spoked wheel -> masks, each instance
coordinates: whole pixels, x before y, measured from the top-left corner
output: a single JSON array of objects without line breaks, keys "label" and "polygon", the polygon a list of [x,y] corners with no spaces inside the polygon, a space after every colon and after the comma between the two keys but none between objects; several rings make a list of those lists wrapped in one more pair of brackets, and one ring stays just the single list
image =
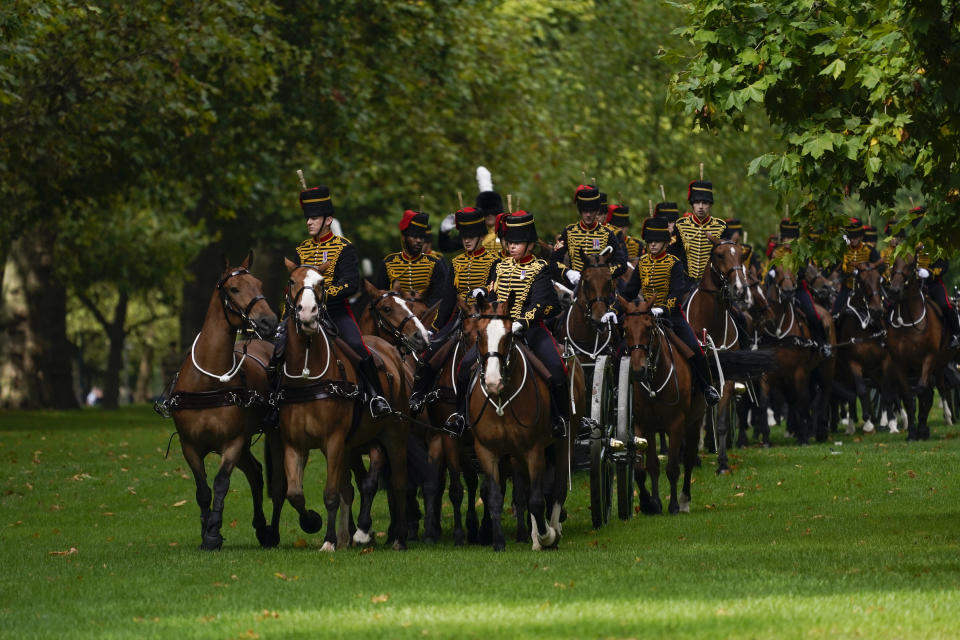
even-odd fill
[{"label": "spoked wheel", "polygon": [[617,454],[616,461],[617,508],[618,518],[625,520],[630,519],[634,512],[633,506],[634,488],[634,464],[636,457],[636,453],[632,423],[633,389],[630,383],[630,362],[629,357],[622,357],[620,364],[617,389],[616,433],[616,439],[626,444],[625,451]]},{"label": "spoked wheel", "polygon": [[595,362],[591,390],[591,410],[590,415],[591,423],[590,446],[590,503],[593,528],[598,529],[608,522],[611,514],[613,486],[613,465],[609,453],[609,440],[611,433],[612,386],[611,382],[612,374],[608,356],[597,357]]}]

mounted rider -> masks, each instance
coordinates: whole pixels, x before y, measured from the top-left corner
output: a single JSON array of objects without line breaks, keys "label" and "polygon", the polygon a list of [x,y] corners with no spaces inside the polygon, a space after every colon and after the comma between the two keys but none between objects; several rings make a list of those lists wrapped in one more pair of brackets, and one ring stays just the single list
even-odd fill
[{"label": "mounted rider", "polygon": [[[916,254],[917,274],[921,279],[923,290],[940,308],[945,325],[949,332],[951,337],[949,348],[954,349],[960,346],[960,319],[950,301],[943,279],[949,267],[949,262],[941,257],[933,261],[931,253],[935,248],[932,242],[924,242],[916,246]],[[910,213],[913,217],[911,223],[915,226],[919,226],[927,210],[923,205],[912,209]]]},{"label": "mounted rider", "polygon": [[[391,407],[384,397],[373,357],[365,344],[349,303],[349,298],[358,292],[360,281],[357,250],[348,239],[331,232],[334,210],[328,186],[319,186],[300,191],[300,201],[309,237],[296,247],[297,264],[319,267],[326,263],[323,282],[325,306],[328,317],[336,327],[339,335],[360,358],[357,369],[360,386],[364,389],[371,413],[375,419],[392,413]],[[281,321],[276,334],[274,355],[271,361],[271,367],[276,367],[282,362],[286,341],[286,323]],[[276,380],[279,385],[280,374],[276,374]]]},{"label": "mounted rider", "polygon": [[855,274],[858,270],[878,268],[883,262],[876,249],[863,243],[863,224],[859,219],[853,218],[844,228],[844,237],[848,245],[837,268],[843,277],[840,291],[834,303],[832,315],[838,319],[846,307],[851,292],[854,286]]},{"label": "mounted rider", "polygon": [[574,199],[579,213],[579,221],[565,227],[552,255],[552,260],[558,263],[564,263],[565,259],[569,259],[570,268],[576,275],[566,274],[573,285],[577,284],[584,265],[582,255],[587,254],[597,255],[610,248],[612,254],[608,260],[611,278],[616,279],[626,271],[627,253],[623,244],[613,230],[600,222],[601,208],[601,194],[595,185],[579,185],[576,190]]},{"label": "mounted rider", "polygon": [[[513,293],[513,305],[507,312],[513,321],[512,332],[523,336],[526,343],[551,374],[548,383],[550,388],[553,435],[560,438],[567,433],[570,407],[567,374],[558,346],[543,321],[559,313],[559,301],[551,279],[553,269],[547,260],[536,258],[532,253],[538,238],[532,214],[523,210],[503,217],[505,239],[512,257],[497,264],[492,292],[499,301],[507,301]],[[475,345],[464,357],[457,374],[457,411],[448,418],[444,429],[459,434],[465,429],[471,373],[479,354]]]},{"label": "mounted rider", "polygon": [[481,166],[476,169],[476,177],[478,185],[478,193],[475,200],[475,208],[483,213],[486,230],[482,240],[482,246],[491,253],[497,253],[499,243],[495,225],[497,217],[504,212],[502,196],[494,190],[490,171],[485,167]]},{"label": "mounted rider", "polygon": [[683,254],[682,243],[676,229],[676,223],[680,216],[679,209],[679,205],[675,202],[667,201],[663,201],[656,204],[653,217],[662,218],[667,222],[668,228],[670,235],[670,239],[667,245],[667,252],[681,259],[682,263]]},{"label": "mounted rider", "polygon": [[[832,355],[832,349],[822,320],[814,304],[806,279],[806,265],[796,265],[795,274],[797,285],[794,296],[794,301],[805,316],[807,325],[811,333],[813,339],[817,342],[822,355],[825,359]],[[775,261],[782,262],[785,256],[792,254],[792,244],[799,236],[799,224],[786,218],[779,223],[779,242],[773,249],[771,256],[771,263]],[[774,276],[773,265],[768,263],[768,283]]]},{"label": "mounted rider", "polygon": [[[474,293],[479,291],[485,293],[495,277],[494,264],[500,260],[499,252],[488,251],[481,243],[487,232],[484,213],[473,207],[465,207],[454,212],[454,219],[464,251],[451,260],[453,285],[458,295],[463,298],[472,306],[475,302]],[[449,337],[458,326],[460,322],[449,322],[431,341],[431,345],[419,360],[414,376],[414,383],[409,402],[410,409],[415,415],[421,411],[427,395],[432,388],[435,378],[435,372],[429,362],[430,358]]]},{"label": "mounted rider", "polygon": [[680,240],[678,247],[685,269],[688,289],[695,287],[699,282],[710,260],[713,245],[706,234],[719,238],[726,227],[724,220],[711,216],[711,211],[714,201],[712,183],[704,180],[693,180],[688,187],[688,200],[693,210],[682,217],[676,222],[676,230]]},{"label": "mounted rider", "polygon": [[379,264],[373,280],[373,285],[382,290],[389,290],[396,283],[402,293],[410,295],[420,294],[428,307],[440,302],[436,317],[430,324],[430,328],[435,331],[444,325],[450,316],[454,303],[449,294],[450,285],[448,271],[445,261],[440,257],[424,254],[422,250],[430,220],[426,213],[412,210],[405,210],[398,224],[401,234],[401,251],[388,254]]},{"label": "mounted rider", "polygon": [[665,218],[652,217],[645,220],[642,229],[642,236],[646,249],[622,294],[625,299],[632,300],[642,293],[644,299],[652,302],[651,312],[669,326],[687,345],[694,355],[688,360],[696,382],[703,393],[708,406],[714,406],[720,399],[720,395],[711,384],[705,355],[680,307],[679,298],[685,288],[685,279],[682,265],[679,259],[666,250],[671,236]]}]

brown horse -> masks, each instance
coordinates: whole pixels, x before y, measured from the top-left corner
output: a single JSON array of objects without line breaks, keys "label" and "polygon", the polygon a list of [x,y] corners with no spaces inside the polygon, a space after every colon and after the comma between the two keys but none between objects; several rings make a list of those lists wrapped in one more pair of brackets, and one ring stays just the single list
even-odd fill
[{"label": "brown horse", "polygon": [[604,316],[608,313],[615,298],[615,290],[609,264],[609,254],[581,254],[584,266],[581,272],[581,278],[576,289],[573,302],[561,316],[558,338],[567,340],[582,361],[593,362],[599,354],[612,352],[619,344],[618,333],[614,324],[603,322]]},{"label": "brown horse", "polygon": [[[223,539],[220,533],[224,503],[234,466],[239,467],[249,482],[253,496],[254,516],[253,523],[259,543],[265,547],[277,546],[279,539],[278,528],[279,510],[275,503],[271,527],[267,526],[263,510],[263,478],[261,465],[250,451],[252,435],[259,431],[264,412],[263,404],[254,402],[260,396],[265,399],[269,390],[264,363],[269,362],[272,345],[262,340],[256,340],[245,346],[239,358],[234,349],[238,329],[252,330],[259,335],[272,335],[278,319],[262,295],[261,282],[247,271],[253,260],[251,251],[239,267],[231,268],[227,262],[211,298],[201,331],[194,340],[189,357],[179,369],[170,397],[164,404],[172,413],[184,456],[193,473],[196,484],[196,499],[201,511],[201,550],[215,550],[221,547]],[[214,480],[212,493],[207,483],[204,459],[211,451],[221,454],[221,464]],[[268,461],[268,469],[280,474],[279,460]],[[282,480],[271,474],[269,480],[271,488],[282,485]],[[280,453],[275,441],[272,450],[268,446],[268,455]]]},{"label": "brown horse", "polygon": [[[325,300],[323,283],[325,266],[297,265],[285,259],[291,277],[288,301],[286,361],[283,365],[279,399],[280,427],[287,481],[286,497],[299,514],[301,528],[308,533],[316,533],[322,526],[322,518],[314,511],[306,509],[303,488],[303,473],[311,449],[321,448],[327,460],[327,469],[324,499],[328,520],[322,550],[329,551],[349,542],[349,504],[352,500],[352,490],[347,475],[352,453],[367,451],[375,440],[382,445],[388,457],[391,474],[388,492],[391,518],[390,537],[396,549],[406,549],[405,497],[407,480],[406,459],[407,423],[392,415],[376,420],[365,410],[354,364],[343,346],[331,338],[325,326]],[[382,360],[381,385],[392,407],[406,401],[408,393],[402,362],[393,346],[370,335],[365,341],[371,352]],[[361,522],[357,534],[368,540],[370,532],[362,529],[367,523]],[[344,505],[338,535],[336,517],[342,500]]]},{"label": "brown horse", "polygon": [[[652,303],[647,301],[633,303],[620,296],[620,303],[624,312],[623,328],[630,360],[631,380],[633,387],[633,429],[635,434],[653,443],[656,433],[667,434],[669,446],[666,473],[670,486],[669,513],[689,512],[692,470],[696,466],[700,427],[704,417],[706,404],[702,394],[694,391],[692,372],[686,358],[676,353],[676,348],[662,326],[650,310]],[[662,505],[659,495],[659,460],[656,447],[651,446],[647,448],[645,465],[640,459],[635,463],[635,478],[640,490],[640,506],[643,514],[662,514]],[[683,455],[684,479],[681,495],[677,494],[681,451]],[[645,484],[645,477],[648,472],[652,485],[648,493]]]},{"label": "brown horse", "polygon": [[[477,323],[479,376],[468,397],[468,424],[472,423],[477,457],[486,476],[484,506],[490,513],[494,551],[502,551],[505,547],[501,518],[503,505],[500,478],[500,460],[511,455],[516,470],[529,490],[527,505],[530,513],[532,544],[534,550],[555,546],[561,537],[561,512],[566,498],[570,456],[570,437],[556,439],[552,434],[547,381],[537,374],[525,350],[519,346],[511,330],[512,320],[506,313],[512,304],[512,299],[489,303],[478,297],[480,316]],[[571,414],[575,423],[584,404],[585,384],[578,362],[570,373],[573,399],[576,411]],[[549,508],[549,522],[545,515],[545,508]]]},{"label": "brown horse", "polygon": [[[752,296],[743,263],[742,246],[730,240],[720,240],[707,233],[713,246],[708,264],[698,284],[688,296],[684,306],[686,316],[694,333],[705,346],[721,351],[739,351],[739,331],[729,311],[734,301],[742,301],[749,308],[752,303]],[[716,409],[716,422],[717,474],[730,472],[726,450],[730,419],[730,404],[733,398],[733,380],[725,380],[721,393],[721,399]],[[712,413],[708,411],[708,418],[713,420]]]},{"label": "brown horse", "polygon": [[[787,429],[795,435],[798,444],[806,445],[812,431],[818,442],[824,442],[828,436],[829,396],[833,381],[834,359],[822,357],[806,318],[797,306],[796,297],[798,282],[792,271],[784,265],[774,265],[765,297],[767,313],[761,326],[766,344],[775,348],[777,367],[768,377],[769,384],[781,392],[788,406]],[[832,321],[824,328],[831,345],[836,343]],[[824,308],[818,311],[823,319],[831,318]]]},{"label": "brown horse", "polygon": [[[930,433],[927,418],[933,402],[933,384],[943,385],[943,370],[950,358],[949,337],[945,335],[939,310],[934,302],[927,300],[922,291],[915,256],[909,255],[895,260],[891,271],[887,288],[892,304],[887,319],[887,343],[891,358],[895,366],[891,366],[894,381],[906,406],[908,435],[907,441],[929,439]],[[911,384],[914,379],[918,382],[915,387]]]},{"label": "brown horse", "polygon": [[431,309],[427,309],[425,303],[418,297],[405,295],[397,289],[379,290],[365,279],[364,286],[371,302],[365,306],[358,323],[362,334],[377,336],[393,344],[403,351],[402,355],[420,353],[428,346],[430,337],[424,322],[425,318],[434,316],[440,303],[436,303]]}]

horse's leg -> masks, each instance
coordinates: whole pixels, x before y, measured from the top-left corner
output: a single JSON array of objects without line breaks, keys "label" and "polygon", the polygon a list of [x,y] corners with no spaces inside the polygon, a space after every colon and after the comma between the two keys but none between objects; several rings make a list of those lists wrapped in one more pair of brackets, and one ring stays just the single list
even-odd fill
[{"label": "horse's leg", "polygon": [[[202,541],[205,534],[210,511],[210,507],[212,496],[211,490],[207,483],[204,462],[204,456],[199,453],[193,444],[181,439],[181,446],[184,457],[194,476],[196,487],[196,501],[200,509],[201,517],[201,533]],[[202,543],[200,549],[207,549]]]},{"label": "horse's leg", "polygon": [[300,451],[289,444],[284,442],[284,465],[287,482],[286,491],[287,500],[299,515],[299,525],[304,532],[310,534],[317,533],[322,527],[322,519],[319,513],[313,510],[307,510],[305,506],[305,499],[303,491],[303,475],[309,454],[308,450]]},{"label": "horse's leg", "polygon": [[323,493],[324,504],[327,512],[327,524],[322,551],[331,552],[335,550],[338,538],[337,533],[337,518],[342,496],[341,486],[347,470],[345,465],[347,453],[345,446],[343,433],[337,433],[328,439],[325,451],[327,464],[326,482]]},{"label": "horse's leg", "polygon": [[283,447],[278,429],[271,429],[264,435],[264,457],[266,468],[267,486],[273,505],[273,509],[269,527],[268,544],[263,546],[272,547],[279,545],[279,523],[286,492],[286,478],[284,473],[283,456]]},{"label": "horse's leg", "polygon": [[263,509],[263,491],[264,485],[262,465],[253,455],[249,447],[249,443],[245,443],[236,465],[244,474],[251,488],[253,504],[253,520],[252,525],[255,530],[258,541],[262,547],[276,546],[275,542],[271,544],[271,531],[267,525]]},{"label": "horse's leg", "polygon": [[748,414],[751,406],[746,395],[740,401],[736,402],[736,414],[738,419],[738,423],[736,445],[739,449],[749,446],[748,426]]},{"label": "horse's leg", "polygon": [[917,395],[918,401],[918,409],[917,420],[918,424],[917,433],[918,440],[927,440],[930,436],[930,432],[928,424],[928,416],[933,404],[933,397],[934,393],[932,381],[934,371],[935,355],[929,355],[924,359],[921,372],[920,384]]},{"label": "horse's leg", "polygon": [[530,516],[532,550],[538,551],[545,547],[552,547],[556,542],[556,531],[548,527],[545,516],[545,500],[544,495],[545,467],[544,450],[535,446],[526,455],[524,465],[529,486],[527,506]]},{"label": "horse's leg", "polygon": [[454,526],[453,530],[454,542],[455,546],[464,546],[466,539],[463,523],[462,509],[464,496],[464,488],[461,476],[460,454],[458,442],[445,434],[441,434],[440,438],[446,466],[449,471],[450,483],[449,496],[453,509],[453,518]]},{"label": "horse's leg", "polygon": [[861,408],[864,418],[863,431],[868,434],[874,430],[874,416],[868,390],[863,375],[863,370],[860,363],[851,361],[849,365],[853,377],[856,394],[860,401]]},{"label": "horse's leg", "polygon": [[[532,489],[527,473],[519,467],[518,461],[514,458],[511,468],[511,479],[513,487],[511,495],[516,527],[515,540],[522,543],[530,541],[531,533],[527,526],[528,501]],[[506,493],[505,476],[500,476],[505,479],[501,486],[501,492],[505,497]]]},{"label": "horse's leg", "polygon": [[[637,473],[637,482],[640,488],[640,504],[642,513],[649,515],[654,515],[662,513],[662,504],[659,497],[658,490],[659,462],[657,450],[652,447],[648,447],[646,453],[646,460]],[[646,480],[645,476],[649,476],[651,487],[649,493],[646,487]],[[655,432],[649,434],[650,441],[657,436]]]},{"label": "horse's leg", "polygon": [[348,465],[344,465],[343,474],[340,485],[340,506],[338,511],[337,540],[336,544],[338,548],[344,548],[350,546],[352,539],[352,528],[353,523],[352,510],[352,506],[355,494],[353,486],[350,481],[350,469]]},{"label": "horse's leg", "polygon": [[491,532],[491,540],[494,551],[503,551],[505,547],[505,539],[501,520],[503,504],[503,494],[501,490],[500,462],[494,454],[477,441],[475,441],[475,447],[478,458],[485,475],[484,514],[484,520],[489,516]]},{"label": "horse's leg", "polygon": [[794,416],[796,428],[795,433],[798,444],[802,446],[809,444],[810,430],[810,411],[809,374],[804,366],[797,366],[794,372],[794,396],[792,400],[790,409]]},{"label": "horse's leg", "polygon": [[427,455],[424,440],[415,434],[409,434],[407,439],[408,485],[405,497],[407,532],[407,540],[419,540],[419,524],[421,518],[429,507],[426,506],[426,492],[424,489],[424,511],[421,511],[418,496],[419,489],[425,485],[427,472]]},{"label": "horse's leg", "polygon": [[480,542],[479,532],[480,526],[476,506],[480,479],[476,471],[472,460],[465,445],[459,442],[458,447],[458,454],[460,458],[460,467],[466,486],[466,511],[465,522],[467,533],[467,543],[476,544]]},{"label": "horse's leg", "polygon": [[685,422],[683,435],[684,443],[683,451],[684,467],[684,483],[678,500],[680,513],[690,513],[692,471],[696,465],[697,457],[696,444],[699,438],[700,417],[695,415],[688,415]]},{"label": "horse's leg", "polygon": [[441,535],[440,516],[440,507],[442,500],[442,489],[441,485],[443,472],[442,443],[440,434],[432,434],[426,442],[424,477],[423,487],[424,501],[424,533],[423,542],[430,544],[434,544],[439,541]]},{"label": "horse's leg", "polygon": [[397,535],[392,544],[393,549],[398,551],[407,550],[407,503],[405,498],[408,494],[408,451],[407,447],[409,440],[406,428],[401,428],[401,423],[396,423],[392,426],[387,426],[381,434],[381,438],[388,458],[390,471],[390,482],[387,493],[393,498],[389,500],[391,528]]},{"label": "horse's leg", "polygon": [[670,491],[670,497],[667,511],[672,515],[676,515],[680,510],[677,487],[680,471],[680,461],[681,449],[684,443],[685,414],[676,414],[666,428],[670,434],[669,440],[670,446],[666,468],[666,477],[669,483]]},{"label": "horse's leg", "polygon": [[[223,539],[220,533],[225,499],[230,483],[230,477],[246,444],[246,436],[240,436],[227,444],[223,449],[221,455],[221,463],[213,483],[213,499],[203,535],[201,548],[205,550],[217,550],[221,547]],[[262,502],[262,483],[260,484],[261,498]]]},{"label": "horse's leg", "polygon": [[727,449],[727,440],[729,433],[730,424],[729,413],[729,404],[732,400],[734,383],[731,381],[726,381],[723,388],[721,399],[717,406],[717,473],[718,475],[730,472],[728,464]]},{"label": "horse's leg", "polygon": [[356,524],[356,530],[352,532],[352,539],[355,544],[362,545],[370,544],[373,540],[371,533],[372,529],[372,505],[379,486],[380,478],[383,468],[386,464],[385,456],[379,446],[374,446],[369,449],[370,468],[364,468],[362,457],[359,452],[352,456],[352,467],[354,476],[361,498],[361,502]]}]

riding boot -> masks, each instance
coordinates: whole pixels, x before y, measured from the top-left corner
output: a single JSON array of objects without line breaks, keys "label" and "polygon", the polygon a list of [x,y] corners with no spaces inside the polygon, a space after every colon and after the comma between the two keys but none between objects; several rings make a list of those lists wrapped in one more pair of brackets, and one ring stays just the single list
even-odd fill
[{"label": "riding boot", "polygon": [[551,400],[552,435],[556,438],[562,438],[566,436],[570,418],[570,403],[566,379],[562,379],[558,381],[552,381],[549,385]]},{"label": "riding boot", "polygon": [[409,406],[412,413],[415,416],[421,412],[427,395],[433,385],[435,377],[435,373],[425,358],[417,363],[416,369],[414,374],[413,387],[409,402]]},{"label": "riding boot", "polygon": [[279,394],[282,375],[280,369],[284,360],[286,339],[286,322],[280,321],[274,336],[274,350],[267,368],[268,383],[271,390],[270,402],[264,418],[264,427],[272,429],[279,426],[279,406],[276,402],[276,398]]},{"label": "riding boot", "polygon": [[710,380],[706,358],[703,354],[694,354],[688,361],[697,385],[702,390],[705,399],[708,406],[714,406],[720,401],[720,395],[716,389],[710,384]]},{"label": "riding boot", "polygon": [[369,405],[371,413],[374,418],[378,418],[388,415],[392,410],[387,400],[383,397],[378,373],[372,356],[369,355],[358,363],[358,370],[359,376],[365,388],[365,394],[369,401]]},{"label": "riding boot", "polygon": [[821,321],[815,318],[808,318],[808,323],[813,339],[819,343],[819,349],[820,353],[823,358],[828,358],[832,356],[832,347],[829,342],[825,329]]},{"label": "riding boot", "polygon": [[461,365],[456,375],[456,412],[450,415],[443,425],[442,430],[454,437],[460,437],[467,428],[466,418],[468,411],[468,399],[470,388],[470,380],[472,376],[472,368]]}]

